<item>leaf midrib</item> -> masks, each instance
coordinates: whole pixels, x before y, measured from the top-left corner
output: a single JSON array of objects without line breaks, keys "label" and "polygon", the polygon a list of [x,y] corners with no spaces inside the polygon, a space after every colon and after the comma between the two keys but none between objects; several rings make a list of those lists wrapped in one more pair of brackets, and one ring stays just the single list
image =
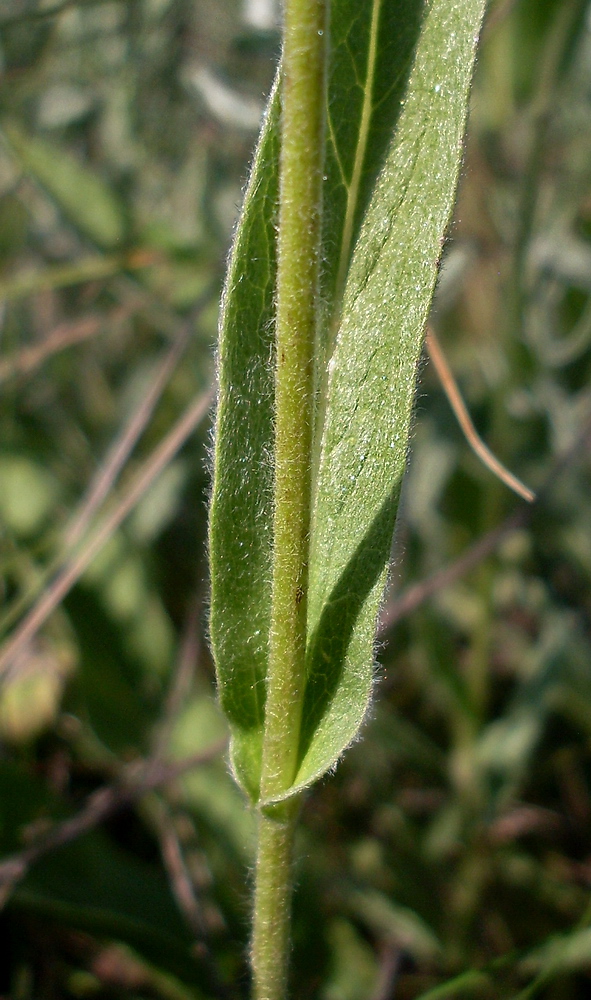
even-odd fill
[{"label": "leaf midrib", "polygon": [[327,125],[335,156],[347,195],[347,202],[340,245],[339,259],[326,345],[323,354],[323,368],[319,375],[319,385],[315,433],[312,451],[312,486],[313,508],[315,504],[317,482],[325,427],[330,372],[329,367],[340,326],[344,291],[348,274],[356,213],[358,204],[362,173],[367,151],[371,122],[374,111],[373,98],[378,49],[379,24],[382,0],[372,0],[372,7],[366,76],[360,122],[350,183],[347,183],[330,117],[330,107],[327,112]]},{"label": "leaf midrib", "polygon": [[[366,79],[358,137],[356,147],[351,180],[347,188],[347,202],[335,289],[335,316],[339,314],[347,275],[362,173],[366,155],[369,133],[373,111],[373,97],[378,45],[379,18],[383,0],[373,0],[372,8]],[[336,322],[333,317],[332,332],[336,335]],[[335,152],[338,157],[338,151],[335,143]],[[328,356],[332,354],[332,344]]]}]

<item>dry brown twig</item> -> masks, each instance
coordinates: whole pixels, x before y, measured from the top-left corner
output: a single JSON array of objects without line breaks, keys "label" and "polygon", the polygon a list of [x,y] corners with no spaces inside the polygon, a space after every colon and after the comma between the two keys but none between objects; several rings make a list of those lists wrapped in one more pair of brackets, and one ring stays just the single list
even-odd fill
[{"label": "dry brown twig", "polygon": [[[113,442],[81,501],[64,530],[63,547],[56,557],[37,575],[34,585],[18,595],[0,617],[0,628],[4,633],[28,610],[54,575],[58,573],[83,537],[117,479],[132,451],[144,431],[165,388],[188,343],[189,338],[202,311],[211,299],[212,290],[208,288],[199,298],[187,318],[181,321],[143,291],[136,289],[132,281],[120,279],[115,283],[122,303],[104,322],[112,325],[131,315],[145,313],[150,319],[156,310],[158,328],[173,340],[161,359],[139,405]],[[61,349],[58,336],[48,336]],[[39,363],[49,355],[45,352]],[[0,381],[2,368],[0,362]]]},{"label": "dry brown twig", "polygon": [[477,433],[452,372],[448,364],[433,327],[428,325],[426,335],[426,344],[429,355],[433,363],[442,387],[459,424],[470,446],[486,467],[514,492],[528,502],[535,501],[535,494],[503,465],[491,451]]},{"label": "dry brown twig", "polygon": [[127,424],[113,442],[105,459],[89,486],[77,512],[66,529],[64,541],[67,548],[71,550],[81,539],[96,512],[108,494],[136,444],[145,429],[168,382],[186,347],[193,326],[193,322],[186,322],[177,337],[158,366],[153,378],[142,399],[140,406],[135,410]]},{"label": "dry brown twig", "polygon": [[156,725],[152,743],[152,756],[157,757],[163,756],[166,750],[174,723],[190,691],[195,675],[201,649],[201,639],[199,627],[202,608],[201,597],[196,597],[189,608],[180,639],[178,653],[161,718]]},{"label": "dry brown twig", "polygon": [[530,508],[521,507],[514,511],[497,527],[480,538],[456,560],[435,573],[431,576],[410,586],[398,597],[386,604],[382,612],[378,634],[380,642],[386,641],[390,632],[399,621],[410,614],[434,594],[457,581],[495,551],[501,541],[514,530],[526,524],[530,514]]},{"label": "dry brown twig", "polygon": [[213,760],[225,749],[226,739],[217,742],[209,748],[179,762],[169,763],[154,759],[130,765],[124,769],[119,782],[99,789],[89,796],[84,807],[74,816],[56,825],[35,843],[0,863],[0,908],[4,905],[15,886],[25,876],[32,865],[46,854],[72,841],[95,828],[107,818],[147,793],[172,781],[193,768]]},{"label": "dry brown twig", "polygon": [[67,348],[95,336],[112,323],[119,322],[125,310],[121,307],[108,316],[102,317],[94,314],[88,315],[78,321],[61,323],[48,333],[40,342],[22,349],[0,360],[0,383],[11,377],[30,374],[51,356]]},{"label": "dry brown twig", "polygon": [[378,974],[378,980],[370,1000],[393,1000],[403,958],[403,950],[392,942],[385,942],[382,946]]},{"label": "dry brown twig", "polygon": [[378,636],[379,642],[386,643],[397,622],[411,613],[435,593],[458,580],[494,551],[502,540],[517,528],[526,526],[534,512],[547,498],[556,482],[568,467],[590,451],[591,447],[591,412],[570,447],[556,459],[537,495],[534,503],[518,507],[498,526],[481,537],[456,560],[426,579],[408,587],[401,595],[387,602],[381,614]]},{"label": "dry brown twig", "polygon": [[0,652],[0,675],[9,676],[11,665],[21,649],[29,642],[74,585],[101,549],[136,505],[209,411],[213,398],[212,389],[187,407],[184,413],[170,431],[155,449],[132,482],[115,508],[88,538],[79,552],[69,559],[43,594],[3,646]]},{"label": "dry brown twig", "polygon": [[163,863],[169,879],[170,886],[180,911],[197,939],[203,939],[207,930],[200,905],[196,896],[195,889],[172,818],[166,805],[162,799],[150,803],[150,821],[157,834]]}]

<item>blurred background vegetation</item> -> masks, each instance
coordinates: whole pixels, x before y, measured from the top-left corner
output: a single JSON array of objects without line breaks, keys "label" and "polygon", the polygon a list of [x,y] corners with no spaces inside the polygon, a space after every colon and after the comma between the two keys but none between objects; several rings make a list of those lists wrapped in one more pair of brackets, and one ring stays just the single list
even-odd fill
[{"label": "blurred background vegetation", "polygon": [[[280,39],[274,0],[0,0],[0,850],[1,933],[0,996],[18,1000],[124,997],[187,1000],[245,997],[253,823],[228,773],[206,637],[206,513],[216,318],[225,256]],[[591,389],[591,5],[585,0],[498,0],[491,3],[475,80],[462,183],[432,319],[478,429],[497,455],[540,495],[529,508],[479,464],[459,430],[431,364],[421,369],[410,463],[379,644],[379,685],[363,738],[305,802],[298,849],[293,962],[294,999],[401,1000],[420,997],[587,999],[591,993]]]}]

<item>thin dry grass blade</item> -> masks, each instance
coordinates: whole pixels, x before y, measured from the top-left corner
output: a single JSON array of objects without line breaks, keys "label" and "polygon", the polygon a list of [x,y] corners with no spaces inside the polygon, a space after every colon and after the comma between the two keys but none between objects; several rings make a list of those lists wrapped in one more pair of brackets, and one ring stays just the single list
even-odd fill
[{"label": "thin dry grass blade", "polygon": [[427,327],[426,343],[429,354],[437,372],[442,387],[469,445],[485,466],[513,491],[523,499],[531,503],[535,500],[535,494],[502,464],[478,435],[464,402],[452,372],[447,362],[435,333],[432,327]]},{"label": "thin dry grass blade", "polygon": [[13,660],[32,638],[77,581],[96,555],[114,533],[208,412],[213,399],[213,389],[190,405],[180,419],[147,460],[115,508],[88,538],[80,551],[67,562],[0,651],[0,674],[8,675]]},{"label": "thin dry grass blade", "polygon": [[108,494],[136,444],[146,427],[163,392],[188,342],[190,327],[187,323],[158,367],[154,377],[140,405],[132,415],[128,423],[112,444],[103,464],[98,470],[90,485],[77,513],[67,527],[64,540],[67,548],[72,549],[81,539],[96,512]]}]

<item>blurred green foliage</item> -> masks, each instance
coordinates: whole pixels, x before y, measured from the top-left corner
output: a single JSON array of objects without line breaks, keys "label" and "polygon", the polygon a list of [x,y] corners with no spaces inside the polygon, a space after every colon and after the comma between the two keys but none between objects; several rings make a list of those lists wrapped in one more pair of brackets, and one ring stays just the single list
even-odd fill
[{"label": "blurred green foliage", "polygon": [[[298,847],[293,995],[324,1000],[386,1000],[390,997],[585,998],[591,986],[591,524],[589,446],[591,344],[591,8],[581,0],[500,0],[491,4],[476,75],[462,184],[442,267],[433,320],[478,429],[500,458],[542,496],[467,573],[452,575],[382,636],[374,710],[361,740],[306,802]],[[223,263],[279,40],[273,4],[220,0],[3,0],[0,11],[0,624],[6,644],[72,553],[84,551],[99,516],[97,507],[76,537],[72,521],[111,448],[152,390],[157,401],[122,469],[112,475],[103,508],[115,512],[175,421],[212,383],[217,306]],[[145,757],[182,761],[219,743],[225,728],[215,704],[207,645],[205,536],[209,432],[204,420],[44,623],[4,662],[0,682],[0,841],[3,855],[21,854],[84,808],[93,792],[132,777]],[[10,893],[0,918],[9,955],[0,965],[0,995],[12,998],[233,998],[248,995],[246,961],[253,826],[220,752],[213,759],[147,791],[60,848],[40,854]],[[462,438],[431,366],[421,370],[414,436],[388,601],[450,564],[520,505],[480,464]],[[191,331],[179,363],[156,393],[156,374],[188,320]]]}]

